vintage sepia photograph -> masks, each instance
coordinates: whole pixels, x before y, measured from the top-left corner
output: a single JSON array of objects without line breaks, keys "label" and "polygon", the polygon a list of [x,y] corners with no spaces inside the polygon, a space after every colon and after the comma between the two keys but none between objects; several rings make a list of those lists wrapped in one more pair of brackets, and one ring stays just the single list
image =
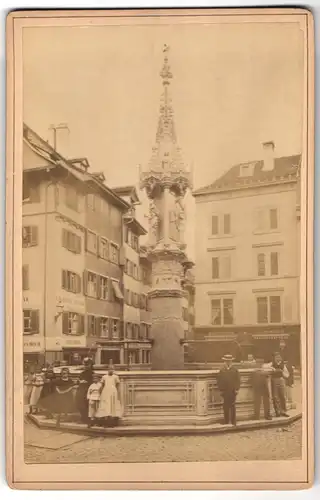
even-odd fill
[{"label": "vintage sepia photograph", "polygon": [[19,385],[23,422],[20,433],[23,464],[71,464],[203,462],[302,462],[308,454],[307,376],[313,377],[310,353],[314,333],[307,327],[307,228],[312,194],[306,190],[313,166],[307,122],[308,51],[307,44],[308,13],[302,10],[276,15],[216,15],[192,17],[192,8],[188,15],[170,13],[99,15],[88,20],[75,17],[73,24],[66,17],[51,19],[44,12],[19,28],[18,46],[21,51],[18,105],[22,108],[15,126],[16,178],[21,175],[19,235],[16,239],[21,261],[16,264],[21,277],[19,317],[14,326],[15,352],[19,351]]}]

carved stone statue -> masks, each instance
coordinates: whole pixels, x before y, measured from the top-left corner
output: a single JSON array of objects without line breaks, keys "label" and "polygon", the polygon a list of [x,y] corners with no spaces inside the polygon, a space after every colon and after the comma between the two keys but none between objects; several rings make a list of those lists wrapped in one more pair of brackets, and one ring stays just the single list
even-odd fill
[{"label": "carved stone statue", "polygon": [[153,234],[153,235],[157,236],[159,231],[160,221],[160,213],[153,199],[150,202],[149,213],[149,217],[150,229]]},{"label": "carved stone statue", "polygon": [[181,240],[183,236],[185,223],[185,209],[183,203],[183,198],[181,197],[177,197],[175,202],[176,206],[175,215],[176,213],[175,221],[176,227],[179,234]]}]

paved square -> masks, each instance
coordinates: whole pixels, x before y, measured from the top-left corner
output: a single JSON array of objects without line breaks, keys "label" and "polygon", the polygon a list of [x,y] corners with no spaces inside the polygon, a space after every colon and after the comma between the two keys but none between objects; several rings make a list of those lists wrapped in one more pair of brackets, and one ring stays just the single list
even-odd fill
[{"label": "paved square", "polygon": [[[100,437],[90,438],[72,434],[54,431],[40,430],[29,423],[25,424],[25,433],[27,440],[25,447],[25,462],[30,463],[59,463],[136,462],[164,462],[197,461],[287,460],[301,459],[302,428],[300,420],[287,427],[248,431],[220,435],[147,437]],[[60,445],[59,449],[53,450],[40,448],[30,443],[42,442],[41,432],[45,433],[47,440],[51,434],[50,443],[56,439]],[[70,435],[75,442],[70,442]]]}]

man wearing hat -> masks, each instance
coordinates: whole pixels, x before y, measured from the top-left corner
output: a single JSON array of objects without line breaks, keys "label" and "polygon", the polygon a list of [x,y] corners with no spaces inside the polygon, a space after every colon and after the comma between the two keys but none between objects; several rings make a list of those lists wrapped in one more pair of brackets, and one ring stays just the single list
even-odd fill
[{"label": "man wearing hat", "polygon": [[235,426],[236,424],[236,397],[240,387],[240,375],[238,369],[234,367],[232,363],[234,359],[232,355],[226,354],[222,359],[224,362],[224,366],[220,371],[218,377],[218,387],[221,393],[223,400],[224,421],[225,425],[230,423]]}]

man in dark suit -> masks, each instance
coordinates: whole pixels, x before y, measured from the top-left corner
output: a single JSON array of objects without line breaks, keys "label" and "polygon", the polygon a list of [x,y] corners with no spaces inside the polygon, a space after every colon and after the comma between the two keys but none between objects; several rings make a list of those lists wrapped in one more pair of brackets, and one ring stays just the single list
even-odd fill
[{"label": "man in dark suit", "polygon": [[232,363],[234,359],[232,355],[228,354],[221,359],[224,361],[224,366],[220,371],[218,377],[218,387],[223,399],[224,423],[229,424],[230,423],[235,426],[236,424],[236,397],[240,387],[240,375],[238,369],[234,367]]},{"label": "man in dark suit", "polygon": [[269,377],[272,370],[265,363],[261,367],[253,372],[252,382],[253,386],[254,398],[254,419],[259,420],[260,418],[260,414],[261,402],[263,402],[264,417],[267,421],[272,419],[270,412],[270,400],[269,381]]}]

